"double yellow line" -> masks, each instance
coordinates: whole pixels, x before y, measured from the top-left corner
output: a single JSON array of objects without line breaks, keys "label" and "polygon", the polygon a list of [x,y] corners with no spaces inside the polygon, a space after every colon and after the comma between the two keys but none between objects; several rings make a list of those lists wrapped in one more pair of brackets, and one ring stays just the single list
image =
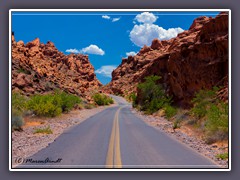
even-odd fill
[{"label": "double yellow line", "polygon": [[122,108],[121,106],[117,111],[115,115],[112,129],[110,138],[108,150],[106,159],[106,163],[105,167],[108,168],[122,168],[121,154],[120,149],[120,143],[119,126],[119,113]]}]

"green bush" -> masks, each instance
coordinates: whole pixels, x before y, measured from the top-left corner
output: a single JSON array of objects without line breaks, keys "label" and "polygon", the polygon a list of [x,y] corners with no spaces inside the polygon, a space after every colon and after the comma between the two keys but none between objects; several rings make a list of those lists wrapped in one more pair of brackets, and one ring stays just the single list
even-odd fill
[{"label": "green bush", "polygon": [[177,113],[177,108],[174,107],[170,105],[165,105],[163,109],[164,109],[165,114],[167,118],[170,118],[176,115]]},{"label": "green bush", "polygon": [[11,124],[12,130],[17,130],[21,131],[22,129],[23,124],[24,126],[23,114],[26,109],[27,103],[27,99],[23,95],[14,92],[13,94],[12,92],[12,115]]},{"label": "green bush", "polygon": [[37,114],[35,115],[41,116],[54,117],[60,115],[62,112],[61,105],[61,101],[60,97],[49,94],[45,95],[36,95],[30,98],[32,99],[29,100],[28,107],[28,108],[32,110]]},{"label": "green bush", "polygon": [[203,121],[205,125],[203,130],[205,133],[205,141],[209,144],[216,142],[216,141],[228,139],[228,104],[223,102],[218,99],[216,93],[219,89],[220,88],[214,87],[213,90],[201,90],[197,93],[195,98],[192,101],[192,102],[194,106],[193,107],[190,111],[193,116],[194,116],[199,120]]},{"label": "green bush", "polygon": [[22,131],[22,126],[24,125],[24,121],[21,113],[19,113],[19,111],[12,110],[12,114],[11,123],[12,130],[15,130]]},{"label": "green bush", "polygon": [[127,100],[133,102],[135,101],[137,96],[136,97],[136,93],[133,92],[128,95],[126,97]]},{"label": "green bush", "polygon": [[34,134],[40,133],[47,134],[52,134],[53,133],[49,125],[48,127],[44,128],[39,128],[35,129]]},{"label": "green bush", "polygon": [[223,154],[218,154],[217,153],[216,158],[224,160],[228,159],[228,153],[221,153]]},{"label": "green bush", "polygon": [[112,98],[107,96],[108,95],[97,93],[93,95],[94,102],[98,105],[100,106],[107,105],[115,103],[114,102]]},{"label": "green bush", "polygon": [[181,121],[178,120],[174,121],[173,126],[173,128],[174,130],[180,128],[180,122]]},{"label": "green bush", "polygon": [[65,93],[66,92],[59,92],[61,93],[57,92],[59,93],[55,93],[55,95],[60,96],[61,102],[61,107],[63,112],[68,112],[73,109],[75,105],[80,103],[83,101],[80,98],[74,95]]},{"label": "green bush", "polygon": [[107,100],[109,104],[114,104],[114,100],[110,97],[108,97],[108,100]]},{"label": "green bush", "polygon": [[195,96],[195,98],[193,98],[192,102],[194,105],[194,106],[191,110],[191,114],[192,114],[197,117],[200,118],[204,117],[207,113],[207,108],[209,105],[213,100],[216,95],[216,91],[217,92],[219,88],[215,87],[214,86],[213,90],[200,90]]},{"label": "green bush", "polygon": [[28,103],[28,109],[32,110],[37,114],[35,115],[41,116],[54,117],[59,115],[63,112],[68,112],[73,109],[73,107],[77,104],[81,102],[81,99],[78,97],[74,95],[59,91],[55,91],[55,93],[54,94],[38,95],[32,96]]},{"label": "green bush", "polygon": [[217,104],[212,104],[209,108],[206,115],[205,129],[206,133],[206,139],[208,143],[210,143],[215,142],[219,140],[223,140],[228,139],[228,105],[222,102]]},{"label": "green bush", "polygon": [[22,113],[26,110],[27,102],[27,98],[22,95],[18,93],[14,93],[16,92],[12,93],[12,110],[16,112],[14,113]]},{"label": "green bush", "polygon": [[128,99],[131,103],[132,101],[132,106],[135,107],[136,107],[136,102],[137,96],[135,92],[132,92],[128,97]]},{"label": "green bush", "polygon": [[138,90],[139,90],[136,98],[135,99],[135,105],[140,105],[140,110],[144,111],[148,114],[151,114],[157,111],[167,105],[171,106],[170,105],[171,101],[171,97],[167,96],[161,85],[157,84],[157,81],[161,78],[158,76],[149,76],[145,78],[145,82],[139,84],[138,86]]}]

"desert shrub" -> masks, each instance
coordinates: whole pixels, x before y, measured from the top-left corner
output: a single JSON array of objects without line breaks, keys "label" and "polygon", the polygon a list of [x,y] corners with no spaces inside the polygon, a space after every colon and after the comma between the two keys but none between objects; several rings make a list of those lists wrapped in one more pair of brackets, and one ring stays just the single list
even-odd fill
[{"label": "desert shrub", "polygon": [[171,101],[171,97],[167,96],[161,85],[157,84],[157,81],[161,78],[158,76],[149,76],[145,78],[145,82],[139,84],[138,87],[138,91],[139,89],[135,102],[136,106],[137,104],[141,106],[140,109],[140,110],[144,111],[148,114],[151,114],[157,111],[161,108],[162,108],[166,105],[170,105]]},{"label": "desert shrub", "polygon": [[61,107],[63,112],[68,112],[74,108],[74,106],[80,103],[81,103],[82,100],[77,96],[70,94],[65,93],[67,92],[59,92],[61,93],[57,92],[57,94],[55,91],[55,95],[60,96],[61,102]]},{"label": "desert shrub", "polygon": [[177,129],[180,128],[180,121],[179,120],[175,120],[173,123],[173,129]]},{"label": "desert shrub", "polygon": [[228,159],[228,153],[226,152],[227,153],[218,154],[217,153],[216,158],[224,160]]},{"label": "desert shrub", "polygon": [[20,94],[15,92],[13,93],[12,94],[12,113],[11,124],[12,130],[22,130],[22,126],[24,125],[23,114],[26,109],[27,103],[27,98]]},{"label": "desert shrub", "polygon": [[130,99],[132,102],[132,106],[135,107],[136,107],[136,101],[137,97],[136,93],[132,92],[130,95]]},{"label": "desert shrub", "polygon": [[158,99],[154,99],[152,100],[148,103],[147,104],[149,105],[146,105],[142,106],[142,111],[143,109],[146,113],[147,114],[152,114],[162,108],[164,104],[164,102]]},{"label": "desert shrub", "polygon": [[62,113],[61,104],[61,100],[58,96],[50,95],[52,94],[49,94],[45,95],[36,95],[30,98],[28,105],[28,108],[34,111],[36,115],[41,116],[54,117],[61,114]]},{"label": "desert shrub", "polygon": [[14,93],[16,92],[12,93],[12,110],[14,110],[16,114],[17,113],[22,113],[26,110],[27,102],[27,98],[24,96],[18,93]]},{"label": "desert shrub", "polygon": [[214,86],[213,90],[201,90],[197,93],[196,94],[192,101],[192,102],[194,105],[194,106],[191,110],[192,115],[196,116],[196,117],[200,118],[204,117],[207,113],[207,109],[208,107],[211,103],[216,95],[216,91],[217,92],[219,88],[215,87]]},{"label": "desert shrub", "polygon": [[215,87],[211,90],[201,90],[197,93],[195,98],[192,101],[194,106],[193,107],[190,111],[192,115],[198,119],[197,123],[199,120],[203,121],[205,125],[203,130],[205,133],[205,139],[206,143],[210,144],[220,140],[224,140],[228,138],[228,104],[223,102],[216,97],[216,92],[220,89],[216,87]]},{"label": "desert shrub", "polygon": [[137,97],[135,92],[130,93],[129,95],[127,95],[126,99],[127,97],[127,100],[134,102],[136,100],[136,96]]},{"label": "desert shrub", "polygon": [[110,97],[108,97],[108,100],[107,100],[109,104],[114,104],[114,100]]},{"label": "desert shrub", "polygon": [[59,115],[63,112],[68,112],[73,109],[73,107],[77,104],[81,102],[81,99],[78,97],[74,95],[65,93],[66,92],[59,91],[55,91],[53,94],[39,95],[32,96],[28,103],[28,109],[32,110],[39,116],[54,117]]},{"label": "desert shrub", "polygon": [[22,131],[22,126],[24,125],[24,121],[22,115],[23,114],[18,111],[12,110],[11,124],[12,130],[15,130]]},{"label": "desert shrub", "polygon": [[210,143],[220,140],[228,139],[228,104],[222,102],[217,104],[212,104],[207,111],[206,118],[205,126],[206,136],[206,140],[209,144]]},{"label": "desert shrub", "polygon": [[177,108],[174,107],[170,105],[165,105],[163,109],[164,109],[166,117],[169,118],[170,118],[176,115],[177,113]]},{"label": "desert shrub", "polygon": [[52,134],[53,133],[49,125],[48,127],[42,128],[38,128],[34,130],[36,131],[32,132],[35,134],[39,133],[48,134]]},{"label": "desert shrub", "polygon": [[115,103],[114,102],[112,98],[104,94],[97,93],[92,96],[94,100],[95,103],[100,106],[107,105]]},{"label": "desert shrub", "polygon": [[97,93],[93,95],[93,98],[95,103],[100,106],[105,105],[105,103],[104,105],[105,101],[103,95],[99,94],[101,93]]}]

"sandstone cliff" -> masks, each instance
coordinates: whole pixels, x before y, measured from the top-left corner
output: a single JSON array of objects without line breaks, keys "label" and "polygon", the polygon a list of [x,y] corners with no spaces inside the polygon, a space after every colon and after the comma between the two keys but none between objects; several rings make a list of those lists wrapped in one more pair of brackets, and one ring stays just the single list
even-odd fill
[{"label": "sandstone cliff", "polygon": [[122,59],[122,63],[112,73],[112,81],[105,87],[106,91],[124,95],[138,91],[136,87],[138,83],[143,81],[145,76],[154,75],[158,75],[163,78],[158,82],[162,84],[168,94],[173,96],[175,102],[182,106],[188,106],[190,101],[196,92],[201,89],[208,89],[214,86],[225,86],[225,88],[221,94],[223,99],[227,99],[228,76],[228,15],[225,13],[220,13],[216,18],[206,17],[200,17],[195,20],[189,29],[181,33],[175,38],[169,40],[161,41],[157,39],[153,39],[151,47],[144,46],[137,55]]},{"label": "sandstone cliff", "polygon": [[37,38],[31,42],[26,44],[22,41],[16,42],[12,34],[12,91],[20,91],[25,94],[28,95],[36,93],[44,93],[48,91],[51,91],[57,88],[89,99],[87,95],[91,90],[95,90],[99,88],[101,84],[97,79],[94,73],[94,69],[89,61],[88,56],[80,54],[74,55],[76,54],[65,55],[56,48],[52,42],[47,42],[47,44],[40,43],[40,40]]}]

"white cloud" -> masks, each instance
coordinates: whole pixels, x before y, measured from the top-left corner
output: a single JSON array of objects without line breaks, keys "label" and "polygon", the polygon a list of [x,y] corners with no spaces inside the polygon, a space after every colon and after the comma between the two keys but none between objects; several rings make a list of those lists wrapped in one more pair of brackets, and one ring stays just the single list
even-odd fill
[{"label": "white cloud", "polygon": [[76,53],[74,54],[80,53],[79,50],[78,50],[74,48],[75,49],[67,49],[66,52],[71,53]]},{"label": "white cloud", "polygon": [[103,66],[96,70],[95,72],[96,74],[100,74],[106,77],[107,77],[111,78],[111,74],[113,70],[117,68],[117,66],[113,65],[105,65],[107,66]]},{"label": "white cloud", "polygon": [[106,15],[103,15],[102,18],[106,19],[110,19],[110,17]]},{"label": "white cloud", "polygon": [[93,54],[98,55],[104,55],[105,53],[103,50],[96,45],[92,45],[91,43],[91,45],[87,47],[80,50],[81,53]]},{"label": "white cloud", "polygon": [[136,45],[140,47],[147,45],[147,46],[151,45],[153,39],[156,38],[160,39],[161,40],[165,40],[170,39],[177,36],[177,34],[184,31],[181,27],[165,29],[155,24],[153,24],[157,19],[157,18],[154,14],[146,12],[139,14],[135,17],[135,21],[136,20],[142,24],[135,24],[133,28],[130,33],[130,40]]},{"label": "white cloud", "polygon": [[151,13],[147,12],[143,12],[143,13],[137,15],[135,18],[139,23],[144,23],[151,24],[155,22],[156,21],[158,17]]},{"label": "white cloud", "polygon": [[112,21],[113,22],[119,21],[120,20],[120,16],[119,18],[113,18]]},{"label": "white cloud", "polygon": [[107,15],[103,15],[102,18],[109,20],[113,22],[116,22],[120,20],[121,18],[122,17],[114,18],[113,18]]},{"label": "white cloud", "polygon": [[127,52],[126,55],[129,56],[135,56],[137,53],[133,51],[129,52]]}]

